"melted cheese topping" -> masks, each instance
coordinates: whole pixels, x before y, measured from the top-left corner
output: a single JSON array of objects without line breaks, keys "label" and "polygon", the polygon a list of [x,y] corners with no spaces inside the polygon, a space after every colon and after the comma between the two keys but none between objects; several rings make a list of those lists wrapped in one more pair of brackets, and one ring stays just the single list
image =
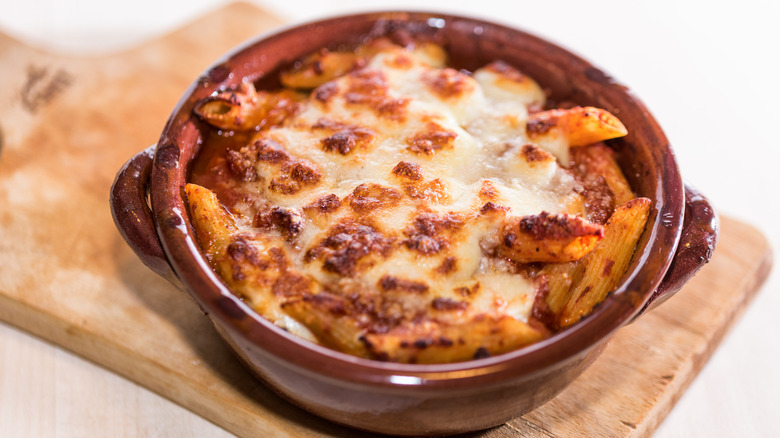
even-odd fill
[{"label": "melted cheese topping", "polygon": [[[442,251],[420,251],[403,244],[380,262],[362,270],[354,280],[372,289],[383,276],[391,276],[425,283],[440,296],[461,300],[454,290],[473,280],[481,282],[480,299],[472,303],[475,312],[489,311],[496,301],[501,301],[513,317],[524,321],[528,319],[535,290],[534,284],[521,276],[507,274],[504,269],[488,269],[480,242],[494,237],[498,224],[479,221],[481,207],[488,201],[508,208],[507,214],[521,216],[546,212],[581,213],[581,201],[574,191],[574,181],[550,155],[537,161],[524,155],[521,150],[527,140],[523,129],[527,115],[527,105],[540,99],[508,80],[503,88],[496,72],[485,69],[478,71],[474,77],[451,69],[430,66],[400,49],[377,55],[366,68],[326,84],[338,90],[326,102],[308,101],[300,113],[283,127],[259,134],[257,139],[271,138],[292,155],[315,164],[322,176],[318,183],[291,195],[264,186],[262,196],[272,203],[294,209],[302,209],[323,196],[333,195],[352,203],[352,209],[343,209],[321,225],[306,219],[297,243],[300,249],[294,258],[300,270],[326,284],[339,281],[341,276],[322,268],[320,260],[304,262],[304,255],[324,239],[336,221],[370,217],[375,225],[387,235],[403,235],[422,211],[438,215],[457,214],[464,223]],[[323,145],[339,134],[345,143],[355,142],[356,147],[344,155]],[[356,188],[367,184],[382,188],[375,193],[366,193],[365,207],[354,208]],[[448,256],[456,259],[457,267],[445,277],[437,273],[437,269]],[[384,89],[391,110],[385,112],[370,99]],[[415,168],[413,179],[392,171],[400,164]],[[368,141],[361,142],[353,132],[357,129],[365,130]],[[334,135],[326,136],[334,130],[316,128],[327,123],[338,126]],[[397,57],[404,57],[412,62],[397,62]],[[351,90],[367,88],[361,95]]]},{"label": "melted cheese topping", "polygon": [[[367,357],[414,362],[462,360],[512,349],[545,335],[528,324],[540,284],[530,273],[534,267],[498,256],[495,248],[502,244],[501,227],[512,219],[543,213],[583,215],[583,200],[573,175],[559,163],[568,163],[568,142],[561,136],[530,142],[525,129],[530,112],[543,106],[546,97],[537,84],[504,63],[494,63],[471,74],[446,67],[440,59],[423,50],[409,50],[391,44],[370,57],[364,65],[317,87],[278,125],[257,131],[243,147],[228,152],[227,161],[237,178],[232,190],[241,193],[230,208],[238,230],[231,233],[231,244],[207,254],[230,286],[267,318],[302,337]],[[479,333],[483,321],[492,321],[483,338],[497,332],[508,339],[489,351],[463,333]],[[514,342],[508,327],[522,323],[528,339]],[[468,344],[467,356],[440,354],[457,344]],[[434,351],[440,347],[439,358],[428,358],[423,351]],[[250,282],[246,273],[253,269],[260,273]]]}]

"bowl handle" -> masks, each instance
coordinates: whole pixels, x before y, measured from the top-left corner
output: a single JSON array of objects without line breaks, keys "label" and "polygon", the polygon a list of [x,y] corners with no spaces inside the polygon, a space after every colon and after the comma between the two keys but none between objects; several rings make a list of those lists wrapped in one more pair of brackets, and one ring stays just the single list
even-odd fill
[{"label": "bowl handle", "polygon": [[112,215],[115,223],[121,235],[145,265],[155,272],[175,285],[179,285],[178,280],[163,250],[156,231],[152,214],[147,199],[149,182],[156,145],[152,145],[134,156],[120,169],[111,188],[110,201]]},{"label": "bowl handle", "polygon": [[682,233],[672,262],[664,278],[640,313],[640,315],[658,306],[673,295],[709,261],[714,251],[718,239],[720,224],[718,216],[707,199],[693,187],[685,183],[685,207]]}]

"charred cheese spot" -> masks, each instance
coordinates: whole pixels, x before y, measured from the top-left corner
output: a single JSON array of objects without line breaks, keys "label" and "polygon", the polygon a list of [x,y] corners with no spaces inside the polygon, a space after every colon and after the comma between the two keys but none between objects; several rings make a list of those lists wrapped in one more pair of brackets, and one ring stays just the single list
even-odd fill
[{"label": "charred cheese spot", "polygon": [[418,181],[422,179],[421,165],[411,162],[401,161],[393,168],[392,172],[393,174],[406,179],[414,181]]},{"label": "charred cheese spot", "polygon": [[517,148],[513,147],[501,158],[507,171],[514,172],[527,183],[539,186],[549,185],[554,178],[559,168],[556,157],[552,154],[544,149],[534,144],[527,143]]},{"label": "charred cheese spot", "polygon": [[434,122],[430,122],[425,125],[425,129],[418,132],[406,138],[406,142],[408,145],[407,149],[416,154],[421,154],[432,155],[441,150],[453,149],[457,133],[451,131],[446,129]]},{"label": "charred cheese spot", "polygon": [[229,169],[243,181],[253,181],[257,179],[257,172],[255,167],[258,162],[277,163],[287,162],[291,158],[279,143],[273,140],[264,138],[253,142],[249,145],[241,147],[239,150],[227,150],[226,157]]},{"label": "charred cheese spot", "polygon": [[269,184],[269,190],[280,194],[289,195],[296,194],[304,188],[308,186],[314,186],[320,181],[321,173],[313,165],[304,161],[298,161],[288,160],[282,164],[280,171],[280,175],[272,178]]},{"label": "charred cheese spot", "polygon": [[385,62],[389,67],[397,69],[409,69],[414,66],[414,61],[412,57],[408,54],[404,53],[400,53],[387,57],[385,60]]},{"label": "charred cheese spot", "polygon": [[521,157],[528,163],[532,166],[537,163],[549,163],[555,161],[555,157],[551,154],[540,148],[532,144],[526,144],[521,147]]},{"label": "charred cheese spot", "polygon": [[386,292],[391,291],[399,291],[413,293],[426,293],[430,288],[424,283],[416,281],[399,278],[391,276],[383,276],[379,281],[379,285],[380,289]]},{"label": "charred cheese spot", "polygon": [[327,104],[338,94],[339,90],[338,84],[334,82],[329,82],[317,87],[313,92],[313,96],[315,100],[321,103]]},{"label": "charred cheese spot", "polygon": [[340,209],[343,201],[334,193],[317,195],[311,202],[303,206],[302,212],[306,219],[305,223],[310,226],[308,230],[309,234],[305,234],[297,239],[301,244],[306,245],[310,239],[310,235],[328,227],[339,217],[344,210]]},{"label": "charred cheese spot", "polygon": [[313,284],[315,283],[311,279],[296,273],[286,272],[275,280],[272,286],[272,293],[277,296],[285,297],[306,296],[312,293],[314,289]]},{"label": "charred cheese spot", "polygon": [[508,213],[510,210],[510,208],[505,206],[499,205],[493,202],[487,202],[481,207],[479,211],[481,215],[504,214]]},{"label": "charred cheese spot", "polygon": [[277,142],[271,139],[262,138],[252,143],[249,153],[255,161],[273,163],[278,163],[287,161],[290,159],[289,155],[284,150],[283,146]]},{"label": "charred cheese spot", "polygon": [[294,180],[304,185],[309,185],[316,184],[320,178],[320,172],[315,167],[308,163],[302,162],[291,163],[289,169],[290,177]]},{"label": "charred cheese spot", "polygon": [[406,117],[407,111],[407,107],[410,101],[408,98],[400,98],[394,97],[389,94],[389,86],[386,77],[381,71],[375,70],[359,70],[349,75],[347,82],[347,89],[344,95],[345,101],[349,104],[362,106],[375,112],[381,117],[396,121],[403,121]]},{"label": "charred cheese spot", "polygon": [[411,198],[437,204],[442,203],[449,199],[447,188],[444,182],[441,179],[437,178],[426,182],[412,183],[404,184],[405,193]]},{"label": "charred cheese spot", "polygon": [[334,194],[330,194],[319,197],[313,203],[303,208],[310,211],[312,210],[324,214],[331,213],[337,210],[340,206],[341,202],[338,196]]},{"label": "charred cheese spot", "polygon": [[[227,253],[230,259],[236,262],[243,263],[245,262],[262,269],[267,269],[269,265],[268,260],[262,259],[256,250],[250,245],[248,243],[245,237],[239,235],[236,240],[229,244],[227,248]],[[283,266],[278,266],[278,268],[283,268]]]},{"label": "charred cheese spot", "polygon": [[299,210],[295,209],[280,207],[271,207],[265,206],[259,209],[253,220],[253,225],[259,228],[269,230],[275,229],[282,233],[286,238],[290,239],[294,237],[302,230],[303,226],[302,216]]},{"label": "charred cheese spot", "polygon": [[450,298],[442,297],[437,297],[432,301],[431,306],[434,310],[445,312],[462,312],[466,310],[469,306],[468,302],[455,300]]},{"label": "charred cheese spot", "polygon": [[343,277],[353,277],[363,268],[371,265],[381,258],[385,257],[392,251],[394,239],[381,233],[371,226],[348,220],[339,223],[331,228],[323,239],[306,252],[304,261],[310,263],[315,260],[322,260],[322,269],[336,274]]},{"label": "charred cheese spot", "polygon": [[457,257],[447,256],[436,269],[436,272],[442,275],[446,275],[451,273],[457,270]]},{"label": "charred cheese spot", "polygon": [[454,289],[454,292],[461,296],[466,297],[470,297],[478,293],[480,289],[480,282],[476,282],[469,286],[461,286]]},{"label": "charred cheese spot", "polygon": [[351,208],[357,213],[364,214],[374,210],[392,207],[396,205],[401,198],[401,193],[394,189],[377,184],[371,183],[366,183],[357,186],[347,200]]},{"label": "charred cheese spot", "polygon": [[473,80],[467,75],[451,68],[446,68],[439,70],[429,71],[424,74],[422,79],[433,93],[443,99],[460,98],[468,92],[472,91],[474,87]]},{"label": "charred cheese spot", "polygon": [[440,215],[429,213],[422,213],[416,217],[411,225],[404,230],[406,238],[403,242],[406,247],[425,255],[430,255],[438,253],[449,246],[453,234],[459,230],[462,226],[463,222],[460,218],[453,214]]},{"label": "charred cheese spot", "polygon": [[487,180],[482,180],[480,188],[478,195],[481,200],[485,200],[490,201],[497,200],[499,196],[499,192],[495,184],[491,181]]},{"label": "charred cheese spot", "polygon": [[300,183],[292,179],[289,175],[284,174],[273,178],[270,182],[268,187],[270,191],[280,194],[285,195],[292,195],[298,193],[302,188]]},{"label": "charred cheese spot", "polygon": [[302,300],[312,303],[316,307],[334,315],[341,316],[352,313],[349,308],[349,302],[341,297],[325,292],[310,296],[305,296]]},{"label": "charred cheese spot", "polygon": [[336,152],[342,155],[346,155],[356,149],[367,149],[374,138],[376,134],[371,130],[364,127],[337,122],[323,118],[311,127],[316,130],[322,130],[328,132],[329,136],[322,139],[321,144],[324,150],[330,152]]},{"label": "charred cheese spot", "polygon": [[237,151],[233,150],[227,150],[226,160],[228,164],[228,168],[242,181],[253,181],[257,179],[257,174],[254,165],[257,159],[257,154],[252,152],[252,146],[245,146]]},{"label": "charred cheese spot", "polygon": [[549,132],[554,128],[558,126],[559,121],[559,117],[556,115],[551,115],[551,116],[542,118],[542,117],[533,118],[529,120],[526,126],[526,130],[528,134],[531,138],[545,134]]}]

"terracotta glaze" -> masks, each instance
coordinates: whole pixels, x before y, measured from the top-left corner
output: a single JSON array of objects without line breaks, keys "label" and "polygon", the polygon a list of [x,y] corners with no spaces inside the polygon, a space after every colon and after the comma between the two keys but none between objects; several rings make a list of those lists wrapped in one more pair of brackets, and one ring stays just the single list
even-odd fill
[{"label": "terracotta glaze", "polygon": [[[406,435],[439,435],[478,430],[495,426],[530,411],[558,394],[596,359],[616,330],[675,293],[712,255],[718,235],[717,216],[704,197],[684,185],[667,138],[651,114],[627,88],[593,65],[553,44],[513,28],[475,19],[435,13],[381,12],[337,17],[285,29],[247,43],[225,56],[193,83],[175,108],[156,145],[134,156],[120,171],[112,190],[111,209],[120,232],[148,267],[186,290],[251,370],[280,395],[307,410],[335,422],[370,431]],[[192,112],[195,103],[220,89],[236,85],[246,78],[261,86],[277,86],[276,73],[303,56],[322,47],[334,48],[357,43],[364,37],[390,34],[397,38],[421,33],[443,44],[456,68],[472,70],[499,58],[522,70],[551,92],[551,100],[601,107],[618,116],[629,129],[626,137],[608,142],[620,158],[620,164],[637,195],[653,199],[654,209],[634,259],[619,287],[586,318],[552,337],[507,354],[460,363],[429,365],[392,364],[353,357],[306,342],[268,323],[227,290],[202,257],[181,195],[190,165],[208,129]]]}]

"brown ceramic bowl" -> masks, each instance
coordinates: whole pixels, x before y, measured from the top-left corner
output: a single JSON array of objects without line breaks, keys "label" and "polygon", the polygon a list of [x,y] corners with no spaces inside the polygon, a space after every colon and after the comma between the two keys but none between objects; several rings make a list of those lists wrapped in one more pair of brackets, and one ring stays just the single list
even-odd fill
[{"label": "brown ceramic bowl", "polygon": [[[194,298],[232,348],[265,383],[287,399],[313,413],[339,423],[366,430],[405,435],[435,435],[477,430],[501,424],[548,401],[575,379],[600,354],[615,331],[652,306],[669,297],[710,258],[717,236],[717,218],[706,200],[683,185],[673,153],[661,128],[639,100],[625,87],[591,64],[555,45],[521,31],[485,21],[445,14],[389,12],[342,16],[283,30],[248,43],[228,55],[192,84],[174,110],[157,144],[133,157],[119,173],[113,187],[111,205],[118,228],[133,249],[152,270],[181,285]],[[363,36],[389,33],[401,38],[406,34],[427,33],[442,42],[450,53],[454,67],[472,70],[499,58],[519,68],[551,91],[553,99],[600,107],[617,115],[630,130],[627,137],[608,142],[619,153],[620,163],[637,194],[653,199],[655,208],[625,278],[612,295],[579,323],[537,344],[494,357],[453,364],[417,365],[385,363],[350,356],[303,341],[267,322],[230,293],[207,264],[197,244],[182,196],[190,165],[208,128],[192,112],[195,103],[218,89],[235,85],[247,78],[261,87],[276,85],[276,73],[304,55],[322,47],[358,42]]]}]

